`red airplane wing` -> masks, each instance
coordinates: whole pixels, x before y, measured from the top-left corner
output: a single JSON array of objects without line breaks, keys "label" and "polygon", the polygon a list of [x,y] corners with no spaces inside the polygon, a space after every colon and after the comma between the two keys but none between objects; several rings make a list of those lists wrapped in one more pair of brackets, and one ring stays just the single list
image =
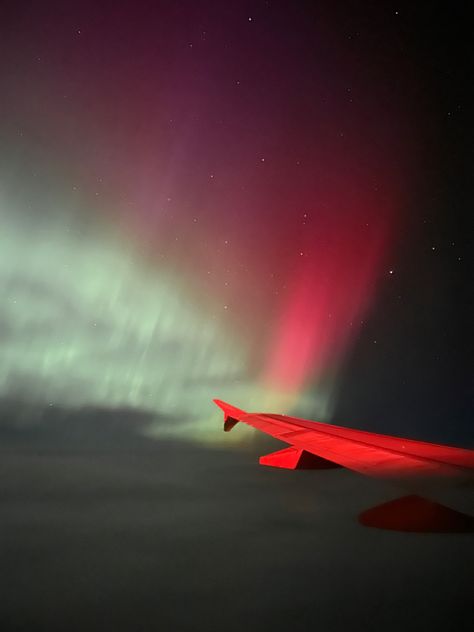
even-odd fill
[{"label": "red airplane wing", "polygon": [[291,469],[328,467],[332,463],[368,475],[379,477],[403,478],[417,476],[454,476],[470,474],[474,468],[474,451],[470,450],[378,434],[280,415],[260,413],[248,413],[219,400],[213,400],[224,412],[225,417],[224,430],[229,431],[238,422],[243,422],[291,445],[292,447],[260,458],[261,464]]},{"label": "red airplane wing", "polygon": [[[216,398],[215,402],[224,412],[224,431],[230,431],[239,421],[248,424],[290,445],[288,448],[260,457],[260,464],[289,469],[321,469],[342,466],[367,475],[389,479],[400,484],[404,479],[451,478],[461,480],[463,485],[472,478],[474,471],[474,451],[352,429],[280,415],[261,413],[248,413]],[[474,532],[474,519],[469,515],[420,496],[411,494],[362,512],[358,520],[364,525],[379,528],[413,532],[459,533]]]}]

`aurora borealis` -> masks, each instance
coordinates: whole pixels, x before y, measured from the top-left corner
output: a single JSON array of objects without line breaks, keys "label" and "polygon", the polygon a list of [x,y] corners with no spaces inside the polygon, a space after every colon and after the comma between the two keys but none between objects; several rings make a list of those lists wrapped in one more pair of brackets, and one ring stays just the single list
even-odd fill
[{"label": "aurora borealis", "polygon": [[[403,215],[409,193],[410,116],[385,108],[397,95],[387,84],[367,75],[366,59],[357,55],[350,62],[350,41],[337,44],[337,34],[325,23],[304,26],[301,15],[291,16],[301,36],[296,43],[280,13],[262,5],[252,16],[238,3],[231,9],[213,7],[212,15],[190,7],[185,17],[174,3],[165,3],[149,23],[145,9],[132,9],[136,22],[128,23],[126,5],[77,8],[73,11],[52,2],[51,18],[20,10],[10,36],[23,41],[12,73],[3,73],[3,144],[9,147],[2,160],[2,276],[4,347],[0,366],[2,394],[14,393],[53,405],[101,404],[140,407],[190,418],[196,429],[214,421],[208,402],[218,389],[225,398],[249,401],[251,407],[301,408],[328,418],[333,408],[340,368],[373,302],[378,282],[387,277],[396,224]],[[308,54],[316,56],[317,64],[304,67]]]},{"label": "aurora borealis", "polygon": [[414,116],[373,64],[329,28],[330,15],[313,16],[311,24],[295,11],[288,26],[281,9],[260,5],[252,11],[239,3],[209,11],[165,2],[156,10],[146,3],[132,10],[132,23],[127,18],[128,5],[79,5],[73,10],[52,2],[45,7],[16,12],[2,47],[16,40],[15,72],[7,55],[3,57],[3,132],[1,240],[4,345],[0,365],[2,395],[20,392],[24,398],[53,405],[127,405],[181,416],[194,431],[213,430],[215,415],[209,403],[217,388],[223,398],[248,402],[247,407],[299,410],[329,420],[337,397],[339,371],[374,303],[378,285],[389,280],[389,262],[396,258],[394,247],[413,185],[411,174]]}]

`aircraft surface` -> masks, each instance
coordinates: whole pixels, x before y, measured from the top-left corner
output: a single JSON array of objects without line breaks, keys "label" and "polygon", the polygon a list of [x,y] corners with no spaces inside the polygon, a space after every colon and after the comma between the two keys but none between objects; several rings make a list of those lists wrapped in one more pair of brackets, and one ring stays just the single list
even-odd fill
[{"label": "aircraft surface", "polygon": [[215,398],[214,402],[224,411],[224,431],[228,432],[239,422],[245,423],[290,445],[291,446],[259,458],[259,464],[292,470],[303,469],[326,469],[334,467],[344,467],[362,474],[383,479],[411,493],[365,511],[359,515],[359,521],[366,526],[400,531],[446,533],[474,532],[473,504],[474,478],[474,450],[465,449],[379,434],[281,415],[264,413],[249,413]]}]

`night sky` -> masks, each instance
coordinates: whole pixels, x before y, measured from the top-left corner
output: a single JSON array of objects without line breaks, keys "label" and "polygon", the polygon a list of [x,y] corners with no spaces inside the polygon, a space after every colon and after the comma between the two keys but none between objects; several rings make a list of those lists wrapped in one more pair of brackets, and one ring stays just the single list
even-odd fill
[{"label": "night sky", "polygon": [[345,471],[283,473],[257,467],[258,455],[277,446],[244,427],[223,436],[221,413],[211,402],[214,396],[246,409],[296,415],[374,431],[472,448],[472,266],[469,249],[471,191],[467,164],[472,164],[471,49],[461,2],[438,12],[431,3],[381,2],[186,1],[2,2],[0,6],[0,536],[2,630],[267,630],[418,630],[441,624],[467,630],[473,545],[468,536],[411,536],[364,529],[355,522],[358,511],[397,496],[397,491]]}]

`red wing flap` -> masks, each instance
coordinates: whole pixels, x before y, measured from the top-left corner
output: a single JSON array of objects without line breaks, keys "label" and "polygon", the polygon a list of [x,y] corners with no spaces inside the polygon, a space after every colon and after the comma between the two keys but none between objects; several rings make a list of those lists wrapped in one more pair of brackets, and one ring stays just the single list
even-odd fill
[{"label": "red wing flap", "polygon": [[474,533],[474,519],[468,515],[415,495],[408,495],[369,509],[359,515],[359,522],[365,526],[398,531],[426,533]]},{"label": "red wing flap", "polygon": [[263,465],[287,469],[330,469],[340,467],[339,465],[310,453],[304,450],[293,447],[289,447],[260,457],[258,462]]}]

